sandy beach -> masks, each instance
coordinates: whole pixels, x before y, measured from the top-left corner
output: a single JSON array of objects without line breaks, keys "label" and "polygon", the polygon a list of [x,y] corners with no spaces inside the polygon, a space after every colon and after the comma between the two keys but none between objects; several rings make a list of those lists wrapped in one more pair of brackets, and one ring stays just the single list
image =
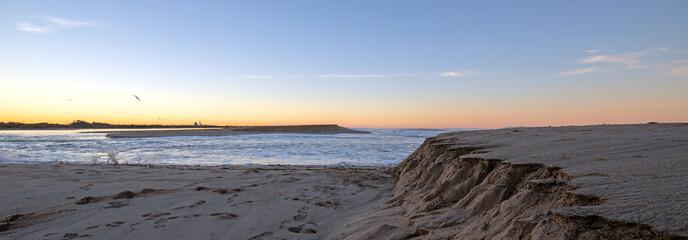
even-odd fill
[{"label": "sandy beach", "polygon": [[392,178],[383,172],[385,168],[350,167],[344,168],[326,168],[321,166],[259,167],[218,166],[211,167],[174,166],[72,165],[0,165],[0,203],[0,215],[3,219],[0,228],[0,238],[7,239],[199,239],[322,239],[336,227],[341,225],[350,217],[372,210],[390,197],[393,184]]},{"label": "sandy beach", "polygon": [[82,238],[105,239],[395,239],[688,239],[688,123],[672,124],[604,125],[569,127],[516,128],[445,133],[428,139],[413,153],[396,167],[263,166],[259,167],[221,166],[32,165],[0,165],[1,208],[0,237],[10,239],[63,239]]}]

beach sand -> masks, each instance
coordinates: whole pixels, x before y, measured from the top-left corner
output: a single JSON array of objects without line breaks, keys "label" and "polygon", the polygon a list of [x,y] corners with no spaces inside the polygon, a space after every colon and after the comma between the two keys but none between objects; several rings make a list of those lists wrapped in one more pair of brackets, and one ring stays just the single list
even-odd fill
[{"label": "beach sand", "polygon": [[671,124],[605,125],[569,127],[517,128],[446,133],[428,139],[413,153],[395,168],[376,167],[270,166],[256,168],[233,166],[200,167],[184,166],[0,165],[0,218],[0,238],[17,239],[68,239],[78,237],[92,237],[96,239],[688,239],[688,123]]},{"label": "beach sand", "polygon": [[398,177],[393,198],[382,206],[352,221],[330,235],[334,238],[373,239],[605,239],[688,239],[688,123],[670,124],[604,125],[564,127],[520,128],[445,133],[428,139],[412,154],[391,171]]},{"label": "beach sand", "polygon": [[97,239],[320,239],[351,217],[369,211],[389,199],[393,185],[392,178],[383,172],[386,168],[372,167],[271,166],[259,167],[227,166],[206,167],[186,166],[70,165],[0,165],[0,217],[4,218],[0,230],[0,239],[70,239],[74,238]]}]

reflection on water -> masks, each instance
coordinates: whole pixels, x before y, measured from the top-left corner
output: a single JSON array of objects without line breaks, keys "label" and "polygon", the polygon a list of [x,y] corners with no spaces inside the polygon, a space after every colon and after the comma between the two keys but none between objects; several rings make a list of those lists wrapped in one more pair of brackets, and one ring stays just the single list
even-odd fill
[{"label": "reflection on water", "polygon": [[94,159],[103,163],[109,158],[107,153],[115,153],[118,162],[197,165],[248,164],[280,164],[303,165],[317,164],[332,165],[340,164],[363,165],[394,165],[401,161],[420,145],[426,138],[444,132],[462,129],[360,129],[372,134],[339,134],[329,135],[307,134],[269,134],[218,136],[184,136],[159,138],[113,139],[106,138],[104,133],[84,133],[80,130],[12,130],[0,131],[0,163],[56,163],[63,160],[72,163],[91,163]]}]

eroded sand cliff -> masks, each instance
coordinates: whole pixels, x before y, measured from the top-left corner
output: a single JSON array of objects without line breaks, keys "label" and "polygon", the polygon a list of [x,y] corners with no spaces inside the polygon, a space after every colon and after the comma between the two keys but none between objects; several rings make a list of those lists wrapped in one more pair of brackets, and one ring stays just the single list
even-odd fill
[{"label": "eroded sand cliff", "polygon": [[356,239],[447,239],[688,239],[688,128],[687,124],[661,124],[657,125],[632,125],[510,129],[447,133],[429,139],[391,172],[399,178],[392,199],[374,211],[363,215],[329,235],[333,239],[349,238]]}]

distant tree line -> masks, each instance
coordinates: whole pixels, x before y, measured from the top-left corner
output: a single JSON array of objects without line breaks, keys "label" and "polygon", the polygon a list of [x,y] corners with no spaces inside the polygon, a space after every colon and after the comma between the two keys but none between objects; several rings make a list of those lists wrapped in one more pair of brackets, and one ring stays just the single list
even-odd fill
[{"label": "distant tree line", "polygon": [[118,125],[106,123],[96,122],[87,122],[83,120],[75,120],[68,124],[44,123],[31,123],[9,122],[0,122],[0,129],[97,129],[120,128],[182,128],[205,127],[216,127],[218,126],[206,125],[197,125],[199,124],[192,125],[139,125],[135,124],[123,125]]}]

